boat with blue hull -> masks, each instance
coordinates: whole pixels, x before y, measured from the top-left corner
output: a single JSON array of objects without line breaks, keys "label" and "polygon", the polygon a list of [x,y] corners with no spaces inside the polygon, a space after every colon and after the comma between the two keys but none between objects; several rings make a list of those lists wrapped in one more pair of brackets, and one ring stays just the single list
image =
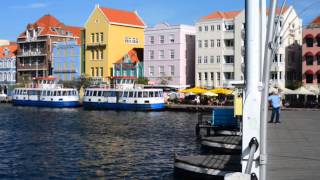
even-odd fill
[{"label": "boat with blue hull", "polygon": [[112,86],[109,88],[87,88],[83,100],[83,107],[86,109],[122,110],[160,110],[165,108],[163,90],[161,89],[155,89],[151,88],[149,89],[145,89],[141,87],[134,87],[134,79],[128,79],[124,78],[122,79],[116,79]]},{"label": "boat with blue hull", "polygon": [[55,82],[54,78],[36,78],[30,87],[22,88],[15,88],[13,92],[13,96],[12,101],[14,105],[21,106],[25,106],[48,107],[56,107],[61,108],[72,107],[76,107],[80,106],[80,100],[79,95],[77,90],[72,88],[63,88],[63,86]]}]

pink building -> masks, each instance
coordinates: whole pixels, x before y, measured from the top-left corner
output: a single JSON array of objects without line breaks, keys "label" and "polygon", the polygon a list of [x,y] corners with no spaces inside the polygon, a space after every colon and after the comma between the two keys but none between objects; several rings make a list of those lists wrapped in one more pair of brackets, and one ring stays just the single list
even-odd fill
[{"label": "pink building", "polygon": [[195,60],[195,29],[193,26],[183,25],[171,25],[164,23],[155,26],[151,27],[145,29],[145,37],[144,60],[144,77],[146,77],[155,84],[160,85],[167,85],[174,86],[178,88],[188,86],[194,86]]},{"label": "pink building", "polygon": [[308,27],[304,29],[303,33],[302,60],[302,79],[305,85],[310,86],[314,86],[316,87],[320,85],[320,16],[319,16],[315,19],[314,19]]}]

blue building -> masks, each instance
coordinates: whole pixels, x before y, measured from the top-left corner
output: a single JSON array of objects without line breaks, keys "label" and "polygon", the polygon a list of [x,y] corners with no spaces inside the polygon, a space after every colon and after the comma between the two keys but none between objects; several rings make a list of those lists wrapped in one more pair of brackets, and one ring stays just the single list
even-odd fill
[{"label": "blue building", "polygon": [[132,77],[136,78],[143,77],[143,71],[144,73],[143,64],[143,49],[141,48],[134,48],[127,53],[119,60],[115,63],[113,65],[113,77]]},{"label": "blue building", "polygon": [[81,76],[81,44],[76,41],[72,40],[72,41],[61,42],[57,42],[53,44],[53,58],[52,62],[53,72],[53,76],[58,79],[56,80],[69,81],[78,78]]},{"label": "blue building", "polygon": [[16,43],[10,42],[9,41],[7,45],[0,46],[0,94],[2,93],[10,95],[14,85],[15,85],[16,81],[16,55],[17,47]]}]

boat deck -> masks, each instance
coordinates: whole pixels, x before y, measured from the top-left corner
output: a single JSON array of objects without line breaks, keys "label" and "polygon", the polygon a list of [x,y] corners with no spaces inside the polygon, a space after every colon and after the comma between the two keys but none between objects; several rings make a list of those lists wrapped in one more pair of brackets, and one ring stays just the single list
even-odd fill
[{"label": "boat deck", "polygon": [[228,154],[239,154],[241,153],[242,143],[242,137],[240,136],[214,136],[212,137],[205,137],[201,138],[201,145],[206,148],[214,151],[217,152]]}]

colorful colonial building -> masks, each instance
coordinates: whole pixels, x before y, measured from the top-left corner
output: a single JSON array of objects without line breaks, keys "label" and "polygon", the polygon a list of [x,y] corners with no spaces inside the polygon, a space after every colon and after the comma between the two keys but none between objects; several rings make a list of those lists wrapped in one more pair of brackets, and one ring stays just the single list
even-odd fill
[{"label": "colorful colonial building", "polygon": [[81,77],[81,64],[82,66],[81,59],[81,47],[79,43],[77,41],[71,40],[72,41],[58,42],[54,43],[53,46],[53,76],[57,78],[58,80],[67,81],[73,80]]},{"label": "colorful colonial building", "polygon": [[53,16],[48,14],[42,17],[34,23],[28,24],[25,31],[19,35],[17,41],[18,45],[17,58],[17,81],[19,82],[25,79],[29,79],[37,77],[44,77],[52,74],[53,66],[53,59],[52,54],[53,44],[57,42],[65,42],[71,40],[76,40],[80,41],[80,27],[69,26],[65,25]]},{"label": "colorful colonial building", "polygon": [[319,16],[313,20],[303,31],[303,35],[302,58],[302,79],[305,85],[308,86],[313,86],[317,88],[319,87],[320,83],[320,16]]},{"label": "colorful colonial building", "polygon": [[11,95],[10,94],[11,90],[16,81],[16,55],[17,45],[15,42],[3,41],[2,42],[0,46],[0,94],[3,93]]},{"label": "colorful colonial building", "polygon": [[105,81],[109,77],[114,76],[114,63],[125,56],[128,52],[135,48],[144,48],[144,31],[145,25],[143,21],[136,12],[107,8],[96,5],[90,16],[85,24],[85,74],[93,79],[100,81]]},{"label": "colorful colonial building", "polygon": [[178,87],[193,86],[194,85],[195,55],[195,29],[193,26],[183,25],[171,25],[164,23],[158,24],[154,27],[146,28],[145,33],[146,43],[145,41],[144,58],[144,76],[146,77],[155,84],[161,84],[161,82],[165,82],[169,85]]},{"label": "colorful colonial building", "polygon": [[123,56],[120,60],[113,64],[113,75],[111,76],[118,77],[129,77],[137,79],[137,78],[142,77],[143,77],[143,66],[144,68],[143,59],[143,49],[141,48],[136,48],[131,50]]}]

